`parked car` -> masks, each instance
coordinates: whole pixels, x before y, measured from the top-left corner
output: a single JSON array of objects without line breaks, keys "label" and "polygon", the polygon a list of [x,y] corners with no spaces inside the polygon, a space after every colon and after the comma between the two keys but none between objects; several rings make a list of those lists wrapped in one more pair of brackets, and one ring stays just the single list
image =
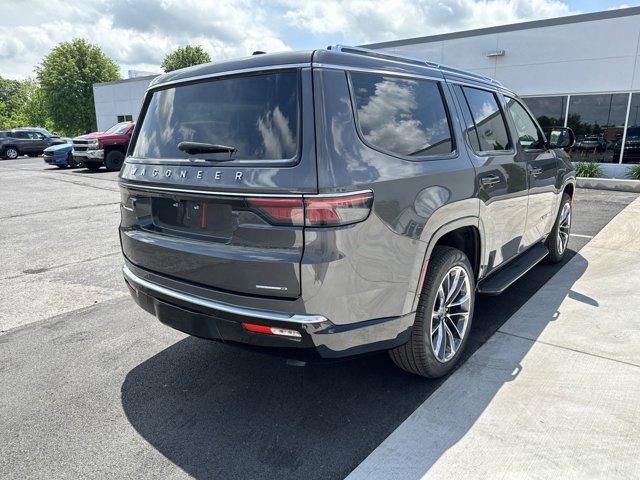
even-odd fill
[{"label": "parked car", "polygon": [[607,146],[606,142],[601,138],[597,136],[588,136],[576,142],[575,147],[578,150],[587,151],[591,151],[604,152]]},{"label": "parked car", "polygon": [[42,133],[34,129],[12,129],[14,130],[5,131],[0,139],[0,157],[7,159],[14,159],[22,155],[27,155],[31,157],[42,155],[44,150],[52,145],[63,143],[63,141],[57,137],[47,137]]},{"label": "parked car", "polygon": [[439,377],[450,371],[462,355],[472,323],[476,294],[500,294],[544,258],[557,263],[565,257],[571,225],[575,172],[564,150],[576,140],[571,129],[555,128],[547,140],[535,119],[516,94],[482,75],[412,59],[349,46],[309,52],[262,55],[170,72],[153,80],[146,94],[130,150],[120,174],[121,204],[120,240],[124,256],[124,277],[134,300],[163,323],[196,336],[283,354],[288,357],[337,358],[386,349],[397,366],[424,377]]},{"label": "parked car", "polygon": [[104,132],[96,132],[73,138],[73,150],[72,154],[76,162],[84,166],[91,171],[98,171],[103,164],[108,171],[119,171],[123,163],[135,123],[133,122],[122,122],[116,124]]},{"label": "parked car", "polygon": [[45,149],[43,153],[43,158],[45,163],[63,168],[71,167],[72,168],[79,166],[72,156],[72,140],[68,138],[65,138],[65,143],[54,145]]},{"label": "parked car", "polygon": [[[627,130],[622,163],[640,163],[640,126],[630,126]],[[613,157],[616,162],[619,157],[622,146],[622,140],[620,139],[615,145],[613,149]]]},{"label": "parked car", "polygon": [[36,131],[43,134],[45,137],[49,138],[56,139],[60,138],[58,134],[56,133],[50,132],[48,129],[40,127],[20,127],[17,129],[22,130],[29,130]]}]

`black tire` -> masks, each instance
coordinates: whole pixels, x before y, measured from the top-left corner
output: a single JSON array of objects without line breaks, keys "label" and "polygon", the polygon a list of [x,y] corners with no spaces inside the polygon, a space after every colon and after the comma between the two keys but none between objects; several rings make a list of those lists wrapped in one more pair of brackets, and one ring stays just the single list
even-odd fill
[{"label": "black tire", "polygon": [[89,170],[89,171],[96,172],[101,168],[102,164],[98,162],[94,162],[86,161],[84,163],[85,168]]},{"label": "black tire", "polygon": [[[572,217],[572,207],[571,196],[564,192],[553,228],[547,239],[546,244],[549,250],[549,254],[547,258],[548,262],[553,264],[561,262],[566,253],[568,244]],[[568,208],[568,224],[564,216],[565,208]],[[563,236],[561,245],[559,236]]]},{"label": "black tire", "polygon": [[125,155],[121,152],[116,150],[112,150],[106,154],[104,162],[105,166],[108,171],[119,171],[121,168],[124,161]]},{"label": "black tire", "polygon": [[17,148],[15,147],[5,147],[2,152],[2,157],[5,159],[14,159],[18,158],[20,154]]},{"label": "black tire", "polygon": [[[407,343],[389,351],[392,361],[399,367],[411,373],[429,378],[436,378],[444,376],[453,369],[465,349],[472,323],[475,300],[475,279],[471,265],[466,255],[460,250],[450,247],[440,247],[436,246],[429,261],[410,339]],[[468,306],[464,308],[468,313],[468,318],[464,327],[457,349],[449,359],[442,361],[435,356],[432,340],[434,336],[431,332],[432,318],[438,295],[438,291],[446,276],[455,267],[460,267],[464,270],[468,280]]]},{"label": "black tire", "polygon": [[70,168],[77,168],[79,165],[77,161],[76,161],[71,153],[68,153],[67,156],[67,166]]}]

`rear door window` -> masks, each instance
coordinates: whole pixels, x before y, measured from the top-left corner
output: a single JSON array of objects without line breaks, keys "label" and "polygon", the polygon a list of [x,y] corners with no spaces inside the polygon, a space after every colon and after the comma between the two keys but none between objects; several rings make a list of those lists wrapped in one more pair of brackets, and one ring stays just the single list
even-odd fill
[{"label": "rear door window", "polygon": [[[474,122],[475,132],[469,132],[470,135],[476,134],[477,138],[477,144],[481,152],[492,151],[510,150],[511,149],[505,121],[500,108],[495,94],[489,91],[468,87],[463,87],[462,89]],[[472,141],[473,146],[476,142]]]},{"label": "rear door window", "polygon": [[178,149],[178,144],[184,141],[229,146],[238,150],[234,153],[199,153],[196,157],[215,160],[232,157],[237,160],[292,160],[297,156],[299,140],[300,119],[299,92],[300,92],[298,71],[281,71],[274,73],[216,79],[177,86],[154,91],[147,105],[132,155],[139,158],[184,159],[194,157]]},{"label": "rear door window", "polygon": [[420,158],[424,156],[450,154],[453,150],[452,136],[441,90],[437,82],[427,80],[389,76],[378,74],[352,72],[350,75],[358,125],[361,135],[366,143],[374,148],[397,155]]}]

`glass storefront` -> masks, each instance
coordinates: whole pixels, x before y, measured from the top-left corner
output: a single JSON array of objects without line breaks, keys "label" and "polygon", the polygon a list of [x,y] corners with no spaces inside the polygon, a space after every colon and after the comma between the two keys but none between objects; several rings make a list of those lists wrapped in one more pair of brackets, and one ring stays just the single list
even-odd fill
[{"label": "glass storefront", "polygon": [[[570,153],[574,161],[590,161],[612,163],[618,163],[623,149],[622,163],[640,163],[640,92],[632,94],[627,127],[625,145],[622,149],[629,97],[629,93],[574,95],[566,96],[531,97],[523,99],[537,119],[543,130],[548,131],[551,127],[565,125],[571,128],[576,135],[576,142]],[[567,119],[564,115],[568,111]]]},{"label": "glass storefront", "polygon": [[525,102],[538,121],[543,130],[547,130],[551,127],[560,126],[564,127],[567,97],[565,96],[554,96],[550,97],[536,97],[524,98]]}]

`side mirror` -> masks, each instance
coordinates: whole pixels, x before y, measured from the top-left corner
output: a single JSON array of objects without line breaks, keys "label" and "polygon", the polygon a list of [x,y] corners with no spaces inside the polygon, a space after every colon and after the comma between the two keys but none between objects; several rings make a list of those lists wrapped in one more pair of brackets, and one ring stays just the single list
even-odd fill
[{"label": "side mirror", "polygon": [[559,148],[569,148],[573,146],[575,142],[575,135],[571,128],[561,127],[552,127],[549,133],[548,148],[554,149]]}]

